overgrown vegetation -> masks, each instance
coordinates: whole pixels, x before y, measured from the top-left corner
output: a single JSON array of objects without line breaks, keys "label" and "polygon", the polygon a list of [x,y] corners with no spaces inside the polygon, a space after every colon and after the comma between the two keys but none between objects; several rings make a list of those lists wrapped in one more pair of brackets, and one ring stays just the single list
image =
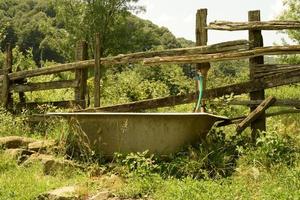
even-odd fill
[{"label": "overgrown vegetation", "polygon": [[0,157],[0,195],[1,199],[6,200],[16,199],[17,200],[26,200],[35,199],[39,195],[44,192],[64,186],[78,184],[83,188],[88,188],[92,189],[92,183],[88,183],[88,175],[78,170],[74,170],[66,169],[54,175],[49,176],[45,176],[43,172],[43,168],[41,164],[37,162],[29,167],[19,166],[16,160],[6,155],[1,152]]},{"label": "overgrown vegetation", "polygon": [[[73,159],[84,165],[85,170],[63,170],[59,173],[44,176],[42,166],[38,163],[28,167],[21,166],[13,159],[5,154],[4,150],[0,150],[0,199],[33,199],[39,194],[58,187],[77,184],[93,192],[104,187],[101,177],[114,175],[120,177],[121,181],[116,185],[106,185],[107,189],[112,189],[115,195],[126,198],[181,199],[298,199],[300,195],[300,114],[273,117],[267,120],[268,131],[261,133],[255,144],[251,141],[249,128],[240,136],[235,136],[235,126],[212,129],[205,140],[195,146],[187,146],[178,153],[162,158],[143,152],[126,155],[116,154],[112,162],[107,162],[86,147],[85,143],[77,133],[76,126],[71,129],[63,119],[48,120],[44,123],[27,122],[26,116],[34,112],[42,113],[58,109],[53,107],[43,106],[36,111],[25,110],[18,117],[0,108],[0,136],[20,135],[36,138],[51,139],[58,141],[58,149],[48,152],[55,156]],[[122,53],[191,46],[192,42],[182,39],[177,39],[165,28],[160,28],[148,21],[142,20],[133,15],[129,11],[142,11],[142,8],[132,7],[135,0],[117,1],[86,1],[70,0],[66,1],[0,0],[0,25],[1,49],[4,50],[6,42],[11,42],[14,47],[14,71],[18,68],[23,70],[49,66],[54,63],[74,61],[74,44],[80,39],[93,40],[93,35],[101,29],[111,40],[102,39],[104,56]],[[103,106],[191,92],[194,88],[191,66],[168,65],[146,67],[138,64],[137,65],[108,67],[103,70],[101,99]],[[247,60],[214,63],[210,71],[208,84],[209,88],[240,82],[248,79]],[[226,102],[232,101],[233,95],[222,97],[220,106],[213,100],[207,103],[209,112],[230,117],[235,117],[249,113],[249,108],[228,106]],[[49,101],[73,99],[73,90],[61,90],[26,93],[26,101]],[[289,98],[300,98],[299,84],[266,90],[267,96],[274,96],[280,99]],[[282,19],[299,19],[299,2],[294,0],[285,0],[288,9],[282,14]],[[57,75],[45,76],[28,80],[35,82],[72,79],[73,73],[62,73]],[[167,108],[163,108],[151,111],[172,112],[191,112],[194,105],[190,104]],[[297,56],[276,58],[267,58],[266,62],[300,63]],[[113,10],[113,20],[106,24],[109,12],[105,6],[113,6],[113,2],[122,3],[119,10]],[[292,39],[299,41],[299,31],[287,32]],[[97,16],[94,10],[100,7],[104,11],[102,16]],[[88,82],[91,95],[93,88],[93,79],[89,78]],[[0,66],[4,65],[4,53],[0,52]],[[280,109],[276,107],[267,110],[274,113]],[[93,47],[90,45],[89,54],[93,56]],[[246,99],[247,95],[240,95],[239,99]],[[93,27],[90,31],[86,31],[88,27]],[[96,17],[94,21],[89,19]]]},{"label": "overgrown vegetation", "polygon": [[[39,163],[28,168],[18,166],[15,161],[6,158],[2,151],[0,158],[0,182],[8,187],[1,187],[1,196],[8,199],[30,199],[35,195],[60,186],[76,183],[85,183],[79,184],[93,192],[103,184],[101,179],[103,175],[107,176],[116,175],[123,180],[118,186],[112,186],[115,195],[125,198],[183,199],[229,199],[233,198],[278,199],[294,199],[299,196],[300,182],[300,165],[299,120],[298,115],[291,115],[283,119],[279,117],[268,120],[269,131],[261,133],[256,143],[252,144],[249,129],[238,137],[234,137],[234,126],[225,128],[215,128],[208,134],[207,138],[198,145],[187,147],[176,154],[161,158],[144,152],[126,155],[117,154],[111,163],[89,153],[89,159],[85,159],[87,154],[73,157],[90,164],[84,171],[75,171],[68,175],[63,172],[56,175],[52,175],[41,178],[42,172]],[[68,152],[66,148],[66,139],[70,133],[73,137],[74,130],[68,128],[65,122],[59,119],[50,122],[44,126],[40,125],[27,130],[29,135],[42,138],[53,139],[60,141],[60,151],[52,152],[58,156],[63,156]],[[1,112],[1,118],[6,124],[0,127],[1,136],[15,134],[8,131],[12,129],[7,121],[13,123],[13,129],[22,132],[24,127],[24,122],[21,117],[18,123],[9,113]],[[19,183],[17,177],[23,177],[23,182]],[[20,193],[25,189],[29,193]],[[8,182],[11,178],[15,181]]]}]

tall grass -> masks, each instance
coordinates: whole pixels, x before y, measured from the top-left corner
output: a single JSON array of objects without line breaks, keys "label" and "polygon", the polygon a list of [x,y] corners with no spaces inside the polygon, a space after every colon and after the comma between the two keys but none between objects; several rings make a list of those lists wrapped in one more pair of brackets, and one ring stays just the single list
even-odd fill
[{"label": "tall grass", "polygon": [[81,185],[85,188],[88,178],[87,174],[84,173],[77,170],[73,170],[67,169],[59,172],[55,175],[51,176],[44,176],[42,164],[36,163],[28,168],[18,165],[17,162],[10,157],[5,155],[1,153],[0,156],[0,199],[5,200],[29,200],[34,199],[40,194],[60,187],[67,186],[73,186],[77,184]]}]

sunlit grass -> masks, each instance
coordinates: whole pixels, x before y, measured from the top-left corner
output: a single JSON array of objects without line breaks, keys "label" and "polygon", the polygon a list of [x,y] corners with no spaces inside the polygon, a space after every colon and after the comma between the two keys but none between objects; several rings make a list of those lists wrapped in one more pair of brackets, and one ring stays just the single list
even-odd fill
[{"label": "sunlit grass", "polygon": [[73,186],[77,184],[84,186],[88,179],[86,174],[77,170],[71,171],[60,172],[54,176],[45,176],[43,173],[43,168],[41,164],[37,163],[27,168],[22,166],[17,165],[16,161],[2,153],[0,155],[0,199],[7,200],[29,200],[34,199],[40,194],[60,187],[67,186]]}]

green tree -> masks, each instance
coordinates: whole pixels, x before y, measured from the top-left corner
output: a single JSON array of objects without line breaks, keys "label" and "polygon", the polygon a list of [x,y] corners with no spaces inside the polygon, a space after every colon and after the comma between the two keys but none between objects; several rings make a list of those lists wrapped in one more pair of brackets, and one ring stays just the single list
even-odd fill
[{"label": "green tree", "polygon": [[84,39],[88,41],[92,44],[94,43],[94,37],[95,33],[100,33],[101,39],[100,37],[102,51],[104,55],[108,47],[109,40],[111,40],[113,34],[115,23],[122,18],[123,18],[131,14],[129,11],[136,11],[141,10],[141,7],[135,6],[134,5],[138,0],[74,0],[56,0],[58,16],[58,18],[63,25],[69,33],[73,35],[75,40]]},{"label": "green tree", "polygon": [[[298,0],[282,0],[285,8],[278,18],[281,20],[294,20],[299,21],[300,19],[300,1]],[[284,31],[293,42],[297,44],[300,44],[300,31],[298,30],[287,30],[285,31]],[[281,62],[285,63],[294,64],[299,64],[300,62],[300,57],[297,55],[294,55],[290,56],[281,56],[280,58]],[[283,43],[286,43],[285,39],[284,41],[283,39]]]},{"label": "green tree", "polygon": [[[298,0],[283,0],[283,1],[285,8],[284,10],[279,17],[279,19],[284,20],[295,20],[299,21],[300,19],[300,1]],[[289,30],[285,32],[288,34],[289,38],[293,40],[293,42],[300,43],[300,31],[298,30]]]},{"label": "green tree", "polygon": [[66,60],[61,47],[67,36],[66,32],[60,27],[56,26],[56,22],[55,18],[56,14],[51,0],[50,1],[38,0],[0,0],[0,33],[1,39],[0,43],[3,51],[8,42],[15,46],[19,46],[21,51],[25,54],[28,50],[32,50],[34,60],[37,64],[41,64],[41,61],[52,60],[63,62]]}]

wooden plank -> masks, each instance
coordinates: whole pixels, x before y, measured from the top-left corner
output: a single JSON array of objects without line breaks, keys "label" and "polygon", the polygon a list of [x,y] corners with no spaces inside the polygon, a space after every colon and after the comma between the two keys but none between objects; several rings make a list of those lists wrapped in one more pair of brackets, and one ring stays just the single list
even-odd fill
[{"label": "wooden plank", "polygon": [[[120,59],[117,57],[109,57],[101,59],[101,64],[105,65],[109,65],[131,63],[137,63],[141,62],[146,65],[163,64],[180,64],[189,63],[193,64],[209,62],[213,62],[230,60],[243,59],[265,55],[276,55],[291,54],[295,54],[299,53],[300,49],[300,45],[293,45],[289,46],[278,46],[268,47],[256,48],[252,50],[243,50],[231,52],[216,53],[204,54],[200,54],[177,56],[171,56],[147,58],[129,59]],[[10,80],[15,80],[38,76],[46,75],[79,69],[94,67],[95,59],[91,60],[77,62],[64,64],[54,65],[55,66],[31,70],[26,70],[9,74]],[[0,81],[2,81],[2,77],[0,75]]]},{"label": "wooden plank", "polygon": [[101,62],[100,57],[101,59],[101,53],[100,34],[98,33],[96,34],[95,55],[95,60],[94,77],[94,107],[100,107],[100,93],[101,71]]},{"label": "wooden plank", "polygon": [[256,108],[241,122],[238,125],[236,129],[237,134],[239,134],[243,132],[248,126],[258,119],[263,115],[265,115],[265,110],[271,106],[276,100],[274,97],[269,97],[266,99]]},{"label": "wooden plank", "polygon": [[79,86],[79,84],[78,80],[66,80],[62,81],[56,81],[40,83],[29,83],[21,85],[19,85],[15,84],[10,87],[10,91],[19,92],[29,92],[46,90],[57,89],[71,88],[75,88]]},{"label": "wooden plank", "polygon": [[[188,55],[201,54],[216,53],[241,50],[242,49],[248,49],[249,47],[248,41],[244,40],[235,40],[237,41],[232,41],[215,44],[213,45],[197,47],[176,49],[159,51],[154,51],[134,53],[125,55],[120,55],[111,57],[101,58],[101,64],[106,65],[122,64],[135,63],[143,62],[145,58],[150,58],[158,56]],[[19,72],[14,73],[9,75],[11,80],[15,80],[44,75],[46,75],[79,69],[82,69],[94,67],[95,63],[95,59],[83,61],[64,64],[59,64],[48,67],[31,70],[26,70]],[[0,76],[0,81],[2,80]]]},{"label": "wooden plank", "polygon": [[[300,99],[277,99],[273,106],[284,107],[293,107],[300,108]],[[249,106],[256,106],[262,103],[263,100],[252,100],[248,101],[244,100],[234,100],[227,103],[229,105],[234,105]]]},{"label": "wooden plank", "polygon": [[[197,11],[196,18],[196,46],[203,46],[207,45],[208,39],[208,32],[206,28],[207,24],[207,9],[201,9]],[[206,85],[208,72],[210,68],[210,63],[208,62],[204,63],[200,63],[196,65],[196,69],[198,74],[202,76],[203,76],[203,89],[204,91],[206,89]],[[194,112],[204,112],[206,111],[205,104],[205,100],[203,99],[201,103],[201,108],[195,108]],[[197,79],[196,82],[196,91],[199,91],[199,87]]]},{"label": "wooden plank", "polygon": [[[76,69],[75,72],[75,78],[78,82],[79,83],[77,88],[75,88],[75,99],[78,103],[78,105],[82,107],[84,109],[86,106],[86,98],[88,90],[87,85],[88,73],[88,69]],[[77,44],[76,53],[76,60],[81,61],[83,61],[88,59],[88,47],[87,42],[83,41],[81,41]]]},{"label": "wooden plank", "polygon": [[24,108],[32,110],[44,105],[48,105],[60,108],[75,108],[78,104],[78,102],[73,100],[69,100],[71,101],[64,101],[46,102],[36,102],[18,103],[16,106],[17,110],[18,109]]},{"label": "wooden plank", "polygon": [[[224,96],[225,95],[229,95],[233,94],[238,95],[251,92],[269,88],[273,88],[279,86],[300,82],[300,69],[297,73],[293,72],[284,73],[282,74],[266,78],[249,81],[242,83],[211,89],[204,90],[204,99],[212,99]],[[162,107],[168,107],[183,104],[191,103],[195,101],[198,93],[190,93],[181,95],[167,97],[141,101],[124,104],[104,107],[99,109],[93,109],[81,110],[84,111],[107,111],[122,112],[137,111]]]},{"label": "wooden plank", "polygon": [[[216,123],[216,127],[222,127],[234,124],[238,124],[242,122],[247,116],[242,116],[234,118],[227,120],[226,120],[217,124]],[[283,110],[276,112],[268,113],[267,112],[265,116],[267,117],[267,118],[281,115],[292,114],[298,114],[300,113],[300,109],[289,109],[287,110]]]},{"label": "wooden plank", "polygon": [[256,65],[255,68],[255,73],[264,73],[270,71],[276,71],[280,72],[281,70],[288,69],[300,69],[300,65],[299,64],[293,65],[295,64],[264,64],[262,65]]},{"label": "wooden plank", "polygon": [[[26,70],[9,74],[9,78],[12,80],[16,80],[33,77],[44,75],[48,75],[62,72],[71,71],[78,69],[82,69],[92,67],[94,66],[93,60],[89,60],[85,61],[75,62],[71,63],[54,65],[50,67],[47,67],[30,70]],[[1,82],[1,78],[0,76],[0,80]]]},{"label": "wooden plank", "polygon": [[[102,64],[112,65],[113,64],[117,64],[136,63],[143,62],[145,58],[161,57],[182,56],[186,55],[205,54],[219,53],[226,52],[242,50],[246,50],[249,49],[249,44],[248,40],[233,40],[235,41],[230,41],[218,43],[210,45],[198,46],[194,47],[182,48],[171,49],[167,50],[153,51],[142,52],[127,54],[123,55],[123,54],[117,56],[104,58],[101,59]],[[199,29],[196,33],[196,35],[200,34]],[[201,41],[201,40],[197,35],[198,39],[197,40]]]},{"label": "wooden plank", "polygon": [[240,59],[244,59],[256,57],[266,55],[278,55],[299,54],[300,52],[300,45],[292,45],[288,46],[274,46],[257,48],[249,50],[244,50],[232,52],[228,52],[212,54],[200,54],[180,56],[162,57],[146,58],[143,62],[144,65],[165,64],[183,64],[188,63],[192,64],[209,62],[226,61]]},{"label": "wooden plank", "polygon": [[[251,121],[252,136],[252,140],[255,141],[258,136],[259,131],[266,131],[266,120],[264,111],[262,111],[262,112],[255,120]],[[250,48],[251,49],[258,47],[263,47],[263,39],[262,35],[261,30],[249,30],[249,34]],[[250,80],[255,80],[255,73],[256,65],[263,65],[264,63],[264,58],[263,56],[259,56],[257,57],[253,57],[249,59],[250,76]],[[260,91],[255,91],[250,93],[250,100],[264,100],[265,98],[265,91],[263,90],[258,90]],[[260,12],[261,11],[258,10],[254,11],[249,11],[248,16],[248,18],[249,22],[256,21],[261,21]],[[252,106],[251,108],[250,106],[250,111],[252,112],[256,111],[256,106]]]},{"label": "wooden plank", "polygon": [[265,76],[269,76],[274,75],[281,73],[287,72],[298,71],[296,70],[300,69],[300,65],[258,65],[254,67],[254,77],[257,78],[261,78]]},{"label": "wooden plank", "polygon": [[273,20],[275,21],[259,21],[239,22],[220,21],[216,21],[211,23],[207,26],[207,29],[212,30],[220,30],[231,31],[250,30],[276,30],[295,29],[300,29],[300,21],[279,21]]},{"label": "wooden plank", "polygon": [[290,109],[288,110],[282,110],[277,112],[271,113],[267,113],[266,116],[268,117],[272,117],[281,115],[290,114],[298,114],[300,113],[300,109]]}]

